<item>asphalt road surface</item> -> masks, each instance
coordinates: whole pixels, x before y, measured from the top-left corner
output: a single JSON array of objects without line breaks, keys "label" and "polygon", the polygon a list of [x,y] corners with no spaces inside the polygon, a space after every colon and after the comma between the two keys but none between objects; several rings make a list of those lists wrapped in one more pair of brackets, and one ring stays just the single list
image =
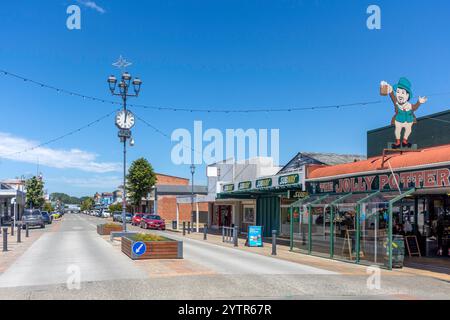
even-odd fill
[{"label": "asphalt road surface", "polygon": [[[172,261],[132,261],[109,242],[97,235],[96,224],[105,220],[81,215],[66,215],[55,230],[46,232],[0,276],[0,299],[201,299],[328,299],[332,298],[345,299],[404,299],[427,298],[450,299],[450,283],[426,277],[402,277],[394,276],[382,279],[381,290],[372,290],[367,288],[367,275],[344,275],[304,265],[190,239],[184,238],[184,259]],[[67,283],[73,283],[73,274],[79,274],[80,288],[68,287]],[[165,274],[165,268],[171,268],[172,274]],[[170,233],[171,238],[182,237]]]}]

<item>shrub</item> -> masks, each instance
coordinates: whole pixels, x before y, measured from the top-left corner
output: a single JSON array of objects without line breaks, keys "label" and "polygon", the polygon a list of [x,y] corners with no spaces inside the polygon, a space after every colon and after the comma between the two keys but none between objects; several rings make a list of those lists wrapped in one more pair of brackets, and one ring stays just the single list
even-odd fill
[{"label": "shrub", "polygon": [[139,233],[140,234],[133,235],[132,238],[135,241],[170,241],[172,240],[158,235],[153,234],[149,234]]},{"label": "shrub", "polygon": [[111,227],[109,228],[117,227],[121,227],[121,225],[116,223],[107,223],[103,225],[105,226],[103,227]]}]

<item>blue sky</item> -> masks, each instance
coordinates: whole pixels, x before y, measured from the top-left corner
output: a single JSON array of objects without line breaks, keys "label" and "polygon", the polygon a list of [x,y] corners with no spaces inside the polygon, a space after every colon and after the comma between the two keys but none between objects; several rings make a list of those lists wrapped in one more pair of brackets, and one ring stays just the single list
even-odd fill
[{"label": "blue sky", "polygon": [[[297,151],[310,151],[366,154],[366,131],[389,124],[393,111],[389,100],[378,95],[379,81],[384,80],[394,83],[403,75],[412,81],[415,95],[449,92],[450,64],[450,35],[447,24],[450,6],[448,1],[323,1],[277,0],[139,1],[87,0],[23,1],[2,2],[0,21],[0,68],[46,83],[90,95],[111,100],[105,80],[110,73],[119,74],[111,65],[121,54],[133,63],[130,72],[144,80],[141,96],[135,103],[158,106],[210,108],[253,108],[264,107],[281,108],[348,103],[384,99],[384,103],[371,106],[333,110],[267,114],[206,114],[162,112],[134,109],[137,114],[168,134],[179,128],[193,130],[194,120],[202,120],[205,128],[280,129],[280,161],[285,164]],[[114,189],[120,181],[121,146],[111,117],[93,127],[50,145],[38,153],[31,152],[12,159],[0,158],[0,179],[35,174],[38,161],[50,192],[62,191],[78,196]],[[0,137],[0,150],[13,151],[53,138],[85,124],[113,110],[113,106],[59,94],[12,78],[0,76],[2,89]],[[189,177],[189,167],[173,165],[170,156],[173,143],[138,121],[133,131],[137,144],[129,152],[130,161],[144,155],[158,172]],[[449,109],[450,94],[431,96],[428,103],[416,112],[419,116]],[[80,5],[82,12],[82,29],[70,31],[66,27],[66,8],[72,4]],[[380,5],[383,24],[381,30],[368,30],[366,26],[366,9],[371,4]],[[205,183],[205,168],[199,167],[196,181]]]}]

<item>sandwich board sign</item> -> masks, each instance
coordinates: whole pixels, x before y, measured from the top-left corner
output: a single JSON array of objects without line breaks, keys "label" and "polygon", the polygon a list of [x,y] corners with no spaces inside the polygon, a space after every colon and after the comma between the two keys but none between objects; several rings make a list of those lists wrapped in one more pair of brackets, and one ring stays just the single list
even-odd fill
[{"label": "sandwich board sign", "polygon": [[261,247],[263,246],[262,239],[262,226],[249,226],[248,229],[248,243],[249,247]]}]

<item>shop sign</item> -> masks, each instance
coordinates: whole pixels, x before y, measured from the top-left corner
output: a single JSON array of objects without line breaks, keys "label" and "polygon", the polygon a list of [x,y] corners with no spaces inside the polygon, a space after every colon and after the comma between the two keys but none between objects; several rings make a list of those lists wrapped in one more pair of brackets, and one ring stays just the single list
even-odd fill
[{"label": "shop sign", "polygon": [[252,188],[252,182],[250,181],[246,181],[244,182],[240,182],[238,185],[238,190],[247,190]]},{"label": "shop sign", "polygon": [[418,189],[437,188],[446,188],[450,187],[450,167],[441,167],[433,169],[399,172],[392,174],[385,174],[362,176],[358,176],[339,179],[323,182],[307,182],[306,188],[311,194],[330,193],[351,193],[381,191],[397,191],[399,188],[404,191],[414,188]]},{"label": "shop sign", "polygon": [[265,179],[260,179],[256,181],[256,188],[262,188],[271,187],[272,185],[272,178],[263,178]]},{"label": "shop sign", "polygon": [[263,246],[262,239],[262,227],[260,226],[249,226],[248,229],[248,245],[251,247],[261,247]]},{"label": "shop sign", "polygon": [[223,186],[223,191],[226,192],[230,192],[234,191],[234,184],[228,184]]},{"label": "shop sign", "polygon": [[279,177],[278,184],[280,186],[296,184],[300,183],[299,182],[300,178],[299,174],[290,174],[292,175],[288,175]]},{"label": "shop sign", "polygon": [[291,199],[303,199],[308,197],[309,195],[309,193],[305,191],[301,191],[289,190],[288,193],[288,198]]}]

